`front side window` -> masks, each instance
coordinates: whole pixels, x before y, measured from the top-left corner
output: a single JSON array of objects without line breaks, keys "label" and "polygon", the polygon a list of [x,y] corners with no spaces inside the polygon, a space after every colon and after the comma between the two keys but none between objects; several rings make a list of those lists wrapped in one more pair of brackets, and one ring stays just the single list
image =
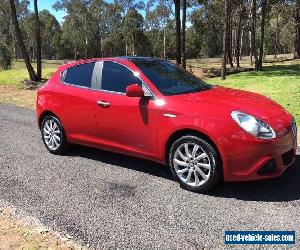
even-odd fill
[{"label": "front side window", "polygon": [[142,86],[142,83],[140,79],[134,75],[132,71],[121,65],[117,63],[106,61],[105,61],[103,65],[102,76],[101,89],[116,92],[125,93],[126,91],[126,87],[131,84],[137,84],[141,86]]},{"label": "front side window", "polygon": [[157,88],[162,94],[167,95],[175,95],[203,91],[211,88],[211,85],[207,84],[189,72],[167,61],[150,59],[130,59]]},{"label": "front side window", "polygon": [[68,69],[67,70],[65,74],[64,81],[66,83],[79,86],[91,88],[92,77],[95,63],[85,63],[87,64],[82,64],[72,67]]}]

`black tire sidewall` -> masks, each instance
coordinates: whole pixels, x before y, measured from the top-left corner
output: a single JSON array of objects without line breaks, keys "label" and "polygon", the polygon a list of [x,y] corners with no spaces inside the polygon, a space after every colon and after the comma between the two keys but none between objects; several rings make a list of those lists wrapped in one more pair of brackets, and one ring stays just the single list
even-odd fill
[{"label": "black tire sidewall", "polygon": [[[170,169],[175,180],[179,182],[182,188],[192,191],[197,192],[205,192],[209,190],[215,186],[219,181],[221,176],[221,167],[219,163],[218,155],[216,151],[212,145],[205,140],[199,137],[192,135],[186,135],[176,140],[172,145],[169,151],[169,161],[168,159]],[[203,184],[200,186],[196,187],[190,186],[183,182],[178,176],[174,167],[173,160],[173,159],[175,152],[179,146],[184,143],[196,143],[203,148],[204,151],[208,154],[211,164],[211,171],[209,179]]]},{"label": "black tire sidewall", "polygon": [[[68,147],[68,144],[64,129],[61,123],[58,118],[57,118],[53,116],[47,116],[43,119],[41,127],[41,133],[43,142],[46,148],[50,153],[55,154],[61,154],[65,153]],[[59,147],[57,149],[53,150],[49,148],[45,141],[43,131],[44,126],[46,121],[49,121],[47,120],[51,120],[55,121],[55,122],[59,128],[61,132],[60,139],[61,139],[61,143]]]}]

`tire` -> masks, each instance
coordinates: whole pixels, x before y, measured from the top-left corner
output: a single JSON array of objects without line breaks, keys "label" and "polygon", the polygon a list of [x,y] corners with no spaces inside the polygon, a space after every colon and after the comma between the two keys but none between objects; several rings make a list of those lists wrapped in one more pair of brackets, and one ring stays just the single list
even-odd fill
[{"label": "tire", "polygon": [[172,145],[169,151],[169,166],[171,170],[173,177],[180,183],[181,187],[190,191],[202,193],[207,191],[214,187],[219,181],[221,177],[222,167],[219,161],[217,152],[211,144],[205,140],[199,137],[191,135],[186,135],[176,140]]},{"label": "tire", "polygon": [[50,153],[55,154],[63,154],[67,152],[69,145],[67,141],[67,140],[64,129],[61,123],[56,117],[52,116],[47,116],[43,119],[42,123],[41,128],[42,141],[43,140],[45,146]]}]

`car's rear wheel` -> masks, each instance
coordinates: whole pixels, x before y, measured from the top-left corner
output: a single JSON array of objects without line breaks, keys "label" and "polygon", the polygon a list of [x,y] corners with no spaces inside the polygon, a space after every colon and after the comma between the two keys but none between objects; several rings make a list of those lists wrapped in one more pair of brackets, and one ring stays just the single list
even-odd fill
[{"label": "car's rear wheel", "polygon": [[57,154],[62,154],[66,152],[68,148],[68,144],[64,129],[61,123],[56,117],[52,116],[46,116],[43,120],[42,122],[41,131],[43,141],[47,149],[50,153]]},{"label": "car's rear wheel", "polygon": [[169,165],[172,173],[174,177],[181,185],[185,189],[197,192],[204,192],[210,189],[217,184],[220,179],[221,175],[221,166],[220,166],[217,152],[211,144],[205,140],[199,137],[191,135],[187,135],[180,138],[175,141],[172,145],[169,152]]}]

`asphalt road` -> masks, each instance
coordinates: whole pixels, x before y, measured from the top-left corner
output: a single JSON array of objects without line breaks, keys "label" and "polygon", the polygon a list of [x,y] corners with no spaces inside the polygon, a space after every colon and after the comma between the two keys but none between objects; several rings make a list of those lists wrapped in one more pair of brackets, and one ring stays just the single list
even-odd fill
[{"label": "asphalt road", "polygon": [[208,194],[202,195],[183,190],[173,181],[167,168],[148,161],[88,148],[77,146],[66,156],[55,156],[48,153],[43,144],[38,130],[34,111],[22,108],[0,104],[0,198],[12,204],[21,211],[40,220],[44,224],[63,233],[67,233],[79,241],[99,249],[115,248],[158,249],[224,249],[223,236],[225,230],[296,230],[297,244],[294,248],[300,249],[300,156],[294,166],[280,178],[263,182],[241,183],[231,183],[219,186]]}]

